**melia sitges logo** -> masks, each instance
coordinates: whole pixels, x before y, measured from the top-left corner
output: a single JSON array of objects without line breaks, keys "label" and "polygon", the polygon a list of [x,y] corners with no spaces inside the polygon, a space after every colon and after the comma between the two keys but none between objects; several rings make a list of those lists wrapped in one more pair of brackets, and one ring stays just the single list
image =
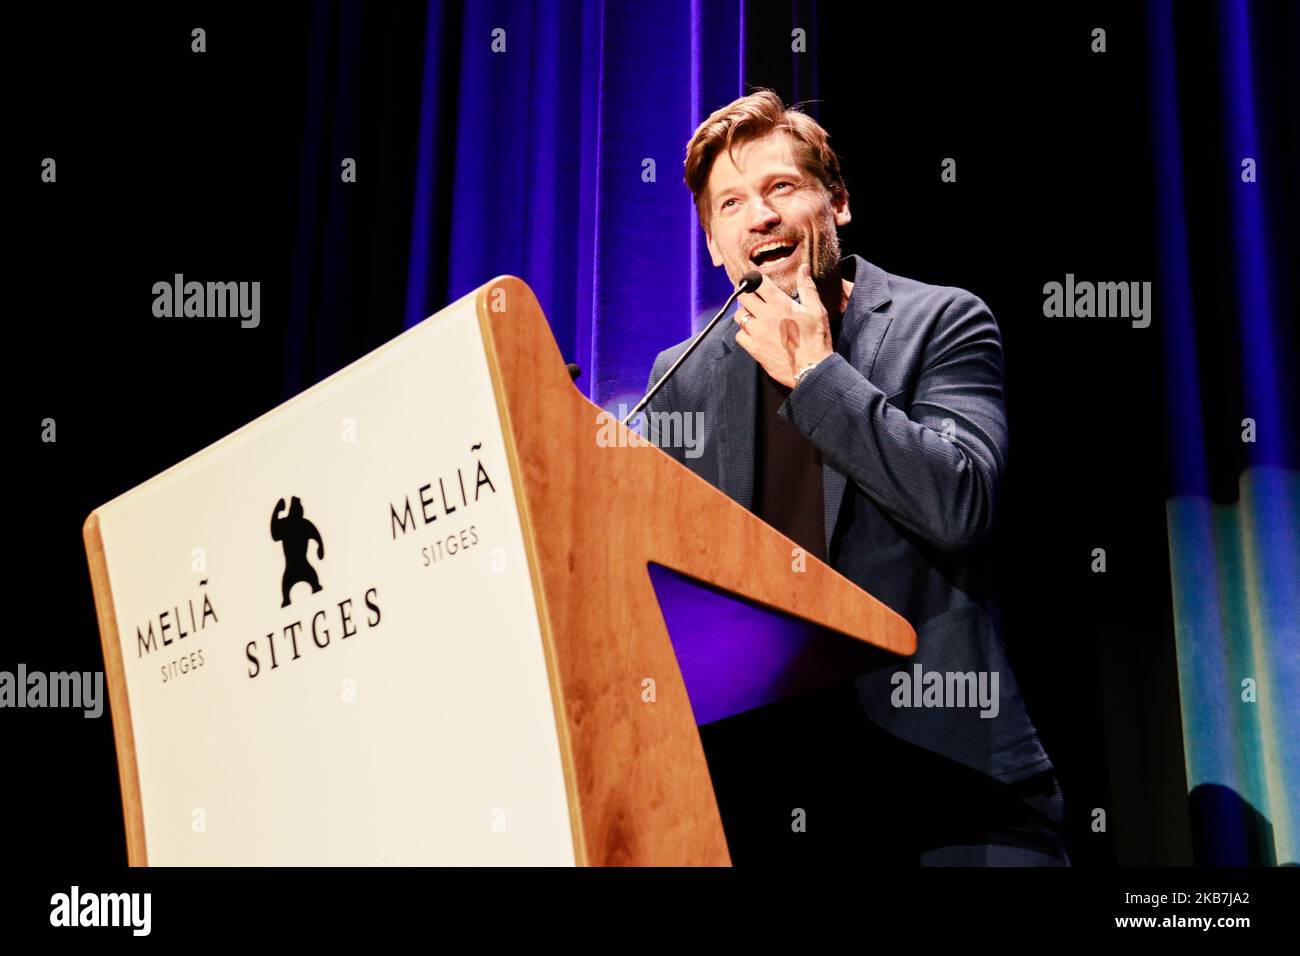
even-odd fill
[{"label": "melia sitges logo", "polygon": [[[361,622],[354,620],[354,599],[314,601],[309,627],[302,618],[268,632],[263,639],[247,642],[245,650],[250,680],[279,668],[281,664],[302,659],[301,649],[307,642],[299,640],[310,632],[312,644],[322,650],[357,635],[361,624],[372,630],[382,621],[375,586],[364,591],[363,599],[367,612]],[[309,545],[315,543],[315,560],[323,563],[326,553],[322,534],[315,524],[307,518],[301,497],[292,496],[285,516],[286,503],[283,497],[278,500],[272,514],[270,526],[271,541],[281,544],[284,566],[280,581],[281,608],[289,607],[294,586],[304,582],[310,586],[312,597],[325,592],[316,567],[311,564]],[[329,623],[337,620],[337,629],[331,634]]]},{"label": "melia sitges logo", "polygon": [[272,540],[283,543],[283,554],[285,566],[281,584],[282,598],[281,608],[290,605],[290,593],[294,584],[301,582],[309,583],[314,594],[322,590],[318,577],[308,558],[306,547],[313,540],[317,545],[317,560],[323,560],[325,555],[324,545],[318,530],[312,522],[305,518],[301,500],[295,495],[291,501],[287,517],[281,518],[280,514],[285,508],[285,500],[280,498],[272,515],[270,528]]}]

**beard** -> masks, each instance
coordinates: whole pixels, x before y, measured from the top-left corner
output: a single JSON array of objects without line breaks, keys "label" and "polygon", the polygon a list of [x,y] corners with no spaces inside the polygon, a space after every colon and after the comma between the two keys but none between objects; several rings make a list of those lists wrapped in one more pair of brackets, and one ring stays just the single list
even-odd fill
[{"label": "beard", "polygon": [[[811,247],[808,256],[811,276],[815,282],[838,276],[841,250],[832,206],[828,198],[810,232]],[[795,289],[783,289],[790,295]]]}]

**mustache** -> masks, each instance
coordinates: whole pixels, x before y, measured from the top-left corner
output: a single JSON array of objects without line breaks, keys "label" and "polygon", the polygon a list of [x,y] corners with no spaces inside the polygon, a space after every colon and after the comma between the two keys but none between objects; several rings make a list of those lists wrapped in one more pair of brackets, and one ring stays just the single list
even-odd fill
[{"label": "mustache", "polygon": [[819,231],[814,227],[809,227],[803,231],[791,234],[780,234],[762,237],[751,243],[743,249],[743,258],[749,260],[753,250],[765,244],[773,242],[782,242],[797,245],[801,244],[810,251],[809,260],[811,264],[819,261]]}]

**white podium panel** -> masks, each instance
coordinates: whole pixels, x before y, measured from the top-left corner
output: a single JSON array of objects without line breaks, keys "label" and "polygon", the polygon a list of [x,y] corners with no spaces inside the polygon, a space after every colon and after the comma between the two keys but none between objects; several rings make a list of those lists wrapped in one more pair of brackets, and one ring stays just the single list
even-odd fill
[{"label": "white podium panel", "polygon": [[352,864],[574,864],[575,854],[556,723],[516,495],[474,303],[468,296],[352,365],[198,454],[98,509],[129,701],[149,865]]}]

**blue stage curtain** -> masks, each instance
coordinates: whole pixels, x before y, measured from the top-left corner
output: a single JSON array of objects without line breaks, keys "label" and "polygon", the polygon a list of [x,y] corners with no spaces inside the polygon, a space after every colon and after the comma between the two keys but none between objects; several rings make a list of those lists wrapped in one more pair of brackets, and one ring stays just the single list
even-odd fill
[{"label": "blue stage curtain", "polygon": [[[711,266],[683,179],[684,145],[709,111],[741,94],[743,4],[737,0],[669,0],[648,4],[585,2],[493,2],[453,5],[435,1],[429,5],[405,322],[410,326],[499,273],[525,277],[538,296],[563,353],[584,370],[579,385],[594,402],[613,409],[640,396],[656,352],[688,336],[696,316],[728,295],[726,277]],[[450,32],[458,38],[456,50],[446,48]]]},{"label": "blue stage curtain", "polygon": [[[1285,101],[1266,81],[1296,68],[1294,35],[1286,66],[1270,20],[1278,9],[1225,0],[1215,7],[1152,0],[1149,6],[1153,135],[1163,310],[1172,491],[1167,513],[1185,755],[1197,863],[1222,865],[1300,863],[1300,479],[1295,466],[1297,427],[1293,385],[1281,373],[1297,366],[1294,345],[1295,299],[1285,280],[1297,264],[1282,262],[1280,230],[1294,229],[1294,214],[1281,222],[1282,178],[1291,176],[1284,141],[1271,134],[1296,122],[1278,109]],[[1226,461],[1238,463],[1235,500],[1217,500],[1212,472]],[[1188,77],[1209,72],[1218,94],[1211,98],[1187,95]],[[1211,241],[1201,223],[1215,222],[1222,217],[1222,234]]]}]

